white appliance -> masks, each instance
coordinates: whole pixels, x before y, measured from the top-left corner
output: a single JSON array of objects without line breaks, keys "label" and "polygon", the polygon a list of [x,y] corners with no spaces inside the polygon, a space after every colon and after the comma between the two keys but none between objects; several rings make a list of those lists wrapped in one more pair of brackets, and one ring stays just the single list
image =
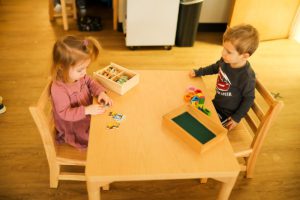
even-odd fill
[{"label": "white appliance", "polygon": [[171,48],[175,44],[175,40],[179,7],[180,0],[127,0],[126,23],[126,46],[130,47],[143,46],[163,46]]}]

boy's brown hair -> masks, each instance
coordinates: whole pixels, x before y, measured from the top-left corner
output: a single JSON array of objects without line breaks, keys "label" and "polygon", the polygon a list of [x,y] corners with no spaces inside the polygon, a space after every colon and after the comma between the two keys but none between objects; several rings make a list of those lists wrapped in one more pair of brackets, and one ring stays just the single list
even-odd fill
[{"label": "boy's brown hair", "polygon": [[53,80],[59,80],[64,82],[68,82],[69,77],[68,75],[70,67],[73,67],[81,61],[88,59],[94,60],[99,56],[100,45],[97,40],[91,37],[83,38],[82,39],[74,36],[66,36],[57,40],[53,47],[52,56],[52,63],[51,74]]},{"label": "boy's brown hair", "polygon": [[257,29],[252,26],[248,24],[241,24],[243,25],[239,25],[232,27],[228,27],[223,36],[223,43],[228,41],[231,42],[236,49],[239,53],[239,54],[248,53],[249,53],[250,56],[254,53],[258,46],[259,42],[259,35]]}]

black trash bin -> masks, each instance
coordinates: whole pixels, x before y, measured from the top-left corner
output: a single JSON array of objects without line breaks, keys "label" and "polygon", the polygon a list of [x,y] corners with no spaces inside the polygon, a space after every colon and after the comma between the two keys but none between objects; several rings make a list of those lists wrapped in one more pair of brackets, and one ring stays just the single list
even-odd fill
[{"label": "black trash bin", "polygon": [[196,37],[199,19],[201,9],[203,1],[204,0],[180,0],[180,4],[178,20],[177,27],[176,38],[175,42],[176,46],[185,47],[189,47],[193,46]]}]

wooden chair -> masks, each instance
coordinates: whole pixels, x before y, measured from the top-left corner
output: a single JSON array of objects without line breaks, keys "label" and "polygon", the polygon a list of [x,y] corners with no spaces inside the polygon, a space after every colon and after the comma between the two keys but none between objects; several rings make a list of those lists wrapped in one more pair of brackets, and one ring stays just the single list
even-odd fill
[{"label": "wooden chair", "polygon": [[[55,130],[52,112],[52,106],[50,92],[51,81],[49,81],[46,86],[41,95],[36,105],[29,107],[30,112],[36,124],[40,134],[43,143],[47,158],[49,166],[50,176],[50,188],[57,188],[59,180],[71,180],[84,181],[86,180],[84,172],[79,173],[72,171],[62,171],[62,167],[67,168],[71,168],[67,170],[74,170],[74,166],[85,166],[86,162],[86,151],[81,151],[74,148],[66,144],[56,144],[55,139],[56,130]],[[75,171],[79,171],[76,168]]]},{"label": "wooden chair", "polygon": [[240,124],[228,133],[228,136],[234,150],[236,157],[242,159],[241,166],[241,171],[246,171],[246,178],[252,178],[253,176],[257,158],[260,152],[262,146],[264,142],[266,136],[269,130],[276,118],[279,113],[283,107],[283,102],[275,100],[272,96],[258,79],[256,82],[256,98],[254,103],[250,110]]},{"label": "wooden chair", "polygon": [[[259,80],[256,80],[256,98],[254,103],[250,110],[242,121],[233,130],[229,131],[227,135],[233,148],[235,155],[240,163],[241,167],[241,171],[246,171],[245,177],[252,178],[253,176],[257,158],[259,154],[265,138],[269,130],[276,118],[279,113],[283,107],[283,102],[275,100],[272,96]],[[206,183],[207,179],[203,178],[205,179],[201,179],[201,183]]]},{"label": "wooden chair", "polygon": [[55,13],[54,10],[54,5],[53,0],[49,0],[49,17],[50,21],[52,21],[56,18],[62,18],[64,30],[68,30],[69,29],[68,20],[68,16],[72,16],[75,20],[77,18],[76,1],[74,0],[60,0],[61,4],[61,13]]}]

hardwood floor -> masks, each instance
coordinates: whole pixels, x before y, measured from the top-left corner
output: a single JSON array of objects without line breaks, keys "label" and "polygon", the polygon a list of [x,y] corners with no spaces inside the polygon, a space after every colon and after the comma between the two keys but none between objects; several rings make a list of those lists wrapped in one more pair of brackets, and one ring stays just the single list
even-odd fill
[{"label": "hardwood floor", "polygon": [[[48,19],[48,1],[34,0],[0,0],[0,94],[3,98],[7,109],[6,113],[0,115],[0,133],[1,137],[0,154],[0,200],[16,200],[65,199],[80,200],[87,199],[86,182],[61,181],[58,189],[49,189],[49,170],[40,136],[28,110],[28,106],[35,103],[46,82],[49,70],[52,45],[57,38],[65,34],[86,35],[91,35],[100,40],[103,48],[99,61],[88,69],[89,73],[112,62],[119,64],[132,69],[156,69],[189,70],[196,66],[205,66],[214,62],[220,57],[222,33],[199,33],[194,47],[190,48],[182,48],[174,47],[169,52],[160,47],[150,47],[132,51],[125,48],[125,38],[122,33],[112,31],[112,21],[110,15],[111,10],[101,13],[104,29],[99,32],[78,32],[75,21],[70,19],[70,31],[64,33],[61,21],[50,23]],[[237,200],[299,199],[300,193],[300,124],[299,120],[300,112],[300,44],[290,40],[276,40],[261,43],[256,53],[251,57],[250,61],[259,78],[272,93],[280,93],[285,106],[278,119],[269,133],[258,160],[254,178],[250,180],[245,179],[241,173],[233,190],[230,199]],[[206,184],[200,185],[198,180],[176,180],[169,181],[121,182],[113,183],[110,190],[102,193],[102,200],[151,199],[179,199],[183,200],[204,199],[215,199],[220,186],[218,182],[211,180]],[[212,92],[215,84],[215,77],[205,77],[205,81]]]}]

